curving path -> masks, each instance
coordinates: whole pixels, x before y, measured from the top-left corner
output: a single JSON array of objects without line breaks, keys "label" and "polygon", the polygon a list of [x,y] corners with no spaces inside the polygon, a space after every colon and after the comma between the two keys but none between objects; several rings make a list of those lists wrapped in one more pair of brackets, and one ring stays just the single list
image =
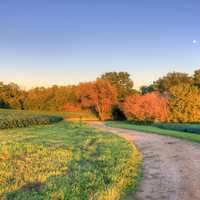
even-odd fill
[{"label": "curving path", "polygon": [[94,127],[118,134],[124,137],[129,140],[134,141],[134,144],[136,144],[142,153],[144,158],[143,169],[144,176],[140,184],[139,190],[134,197],[128,197],[128,200],[134,199],[135,200],[200,200],[200,144],[198,144],[170,137],[162,136],[154,134],[144,133],[131,130],[107,127],[103,123],[99,122],[90,122],[89,124]]}]

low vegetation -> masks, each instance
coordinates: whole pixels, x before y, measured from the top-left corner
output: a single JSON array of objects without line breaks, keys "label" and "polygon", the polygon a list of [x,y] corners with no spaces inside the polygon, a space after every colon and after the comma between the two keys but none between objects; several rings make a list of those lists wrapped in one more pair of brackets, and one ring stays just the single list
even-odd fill
[{"label": "low vegetation", "polygon": [[[169,136],[187,140],[200,143],[200,133],[199,135],[194,133],[195,132],[190,133],[181,131],[181,130],[176,131],[170,125],[166,124],[166,126],[164,123],[163,127],[157,127],[157,125],[139,125],[128,122],[113,122],[109,121],[111,122],[106,122],[106,125],[113,127],[120,128],[128,129],[133,130],[139,131],[147,133],[153,133],[161,135]],[[188,129],[192,127],[193,127],[194,129],[195,125],[191,125],[185,124],[186,125],[182,125],[182,127],[184,126],[188,128]],[[165,127],[165,129],[162,128]],[[196,127],[198,126],[197,124]],[[175,128],[175,125],[174,126]],[[200,128],[200,125],[199,126]],[[171,129],[173,130],[170,130]]]},{"label": "low vegetation", "polygon": [[118,136],[108,133],[101,132],[93,129],[84,124],[68,122],[63,121],[55,124],[36,126],[18,129],[8,129],[0,130],[0,199],[53,199],[93,199],[102,200],[107,199],[112,200],[117,199],[126,194],[129,188],[135,189],[140,175],[139,167],[142,159],[140,154],[136,148],[131,144]]},{"label": "low vegetation", "polygon": [[176,123],[157,123],[159,124],[155,124],[154,126],[164,129],[179,131],[187,132],[189,133],[193,133],[200,134],[200,124],[192,124]]},{"label": "low vegetation", "polygon": [[66,120],[75,121],[96,121],[100,119],[93,113],[89,111],[83,111],[81,112],[63,112],[62,115]]},{"label": "low vegetation", "polygon": [[122,105],[122,109],[127,119],[127,120],[131,121],[134,120],[140,122],[146,122],[150,121],[151,122],[156,120],[159,121],[167,121],[169,113],[168,105],[168,101],[167,100],[164,96],[157,92],[153,92],[142,95],[138,94],[136,94],[130,95],[130,96],[126,98]]},{"label": "low vegetation", "polygon": [[61,116],[48,115],[42,114],[38,114],[30,112],[19,111],[15,110],[15,111],[12,110],[0,109],[0,129],[13,128],[18,128],[25,127],[33,125],[41,125],[54,123],[63,120],[63,117]]}]

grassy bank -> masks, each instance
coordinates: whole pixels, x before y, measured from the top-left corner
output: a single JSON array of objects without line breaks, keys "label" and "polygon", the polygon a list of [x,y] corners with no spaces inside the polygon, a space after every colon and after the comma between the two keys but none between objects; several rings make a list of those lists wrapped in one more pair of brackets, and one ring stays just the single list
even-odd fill
[{"label": "grassy bank", "polygon": [[200,135],[197,134],[180,131],[170,130],[157,127],[149,125],[137,125],[127,122],[119,122],[109,121],[111,122],[106,122],[106,125],[113,127],[119,128],[123,128],[133,130],[149,133],[153,133],[161,135],[169,136],[174,137],[191,141],[196,142],[200,142]]},{"label": "grassy bank", "polygon": [[118,136],[111,134],[97,131],[83,124],[66,122],[63,121],[55,124],[43,126],[34,126],[26,128],[16,129],[10,129],[0,130],[0,199],[60,199],[84,199],[94,199],[100,200],[107,199],[111,200],[118,199],[125,194],[129,188],[135,189],[139,175],[139,167],[141,160],[141,155],[133,145]]}]

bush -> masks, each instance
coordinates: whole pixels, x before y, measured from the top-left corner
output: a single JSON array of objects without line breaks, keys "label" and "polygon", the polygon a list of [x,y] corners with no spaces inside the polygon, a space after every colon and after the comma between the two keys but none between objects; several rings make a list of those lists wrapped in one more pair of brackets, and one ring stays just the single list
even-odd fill
[{"label": "bush", "polygon": [[158,127],[159,128],[171,130],[180,131],[192,133],[195,133],[200,134],[200,125],[198,124],[189,124],[173,123],[169,123],[165,124],[155,124],[154,126]]},{"label": "bush", "polygon": [[167,121],[169,112],[168,107],[168,100],[165,95],[162,94],[158,92],[152,92],[144,95],[134,94],[126,98],[122,106],[122,110],[129,121],[134,121],[143,122],[141,121],[153,122],[157,121],[162,122]]},{"label": "bush", "polygon": [[33,125],[42,125],[54,123],[62,120],[64,119],[60,116],[44,115],[40,114],[36,114],[20,111],[16,111],[6,110],[8,111],[1,110],[0,113],[0,129],[13,128],[18,128],[27,127]]},{"label": "bush", "polygon": [[170,97],[169,101],[170,113],[170,121],[176,123],[192,123],[199,122],[200,120],[200,91],[198,87],[192,86],[188,84],[180,84],[182,85],[177,85],[171,88],[170,89]]}]

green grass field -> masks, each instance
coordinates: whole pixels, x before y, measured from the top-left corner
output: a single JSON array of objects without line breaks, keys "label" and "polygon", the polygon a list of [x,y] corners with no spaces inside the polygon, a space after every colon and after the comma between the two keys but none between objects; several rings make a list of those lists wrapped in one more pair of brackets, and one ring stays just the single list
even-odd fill
[{"label": "green grass field", "polygon": [[127,141],[117,136],[110,133],[101,132],[89,127],[84,124],[63,121],[55,124],[34,126],[24,128],[6,129],[0,130],[0,199],[17,199],[21,200],[32,199],[58,199],[81,200],[91,199],[100,200],[110,200],[119,199],[125,195],[129,190],[135,191],[140,174],[139,166],[142,160],[141,155],[135,147]]},{"label": "green grass field", "polygon": [[[110,121],[105,123],[107,124],[106,125],[113,127],[119,128],[123,128],[133,130],[149,133],[153,133],[162,135],[174,137],[191,141],[196,142],[200,142],[200,135],[192,133],[181,131],[169,130],[171,128],[170,126],[168,130],[167,127],[168,126],[164,126],[167,128],[161,128],[151,125],[138,125],[124,121],[125,122]],[[194,126],[192,125],[184,125],[187,126]]]}]

